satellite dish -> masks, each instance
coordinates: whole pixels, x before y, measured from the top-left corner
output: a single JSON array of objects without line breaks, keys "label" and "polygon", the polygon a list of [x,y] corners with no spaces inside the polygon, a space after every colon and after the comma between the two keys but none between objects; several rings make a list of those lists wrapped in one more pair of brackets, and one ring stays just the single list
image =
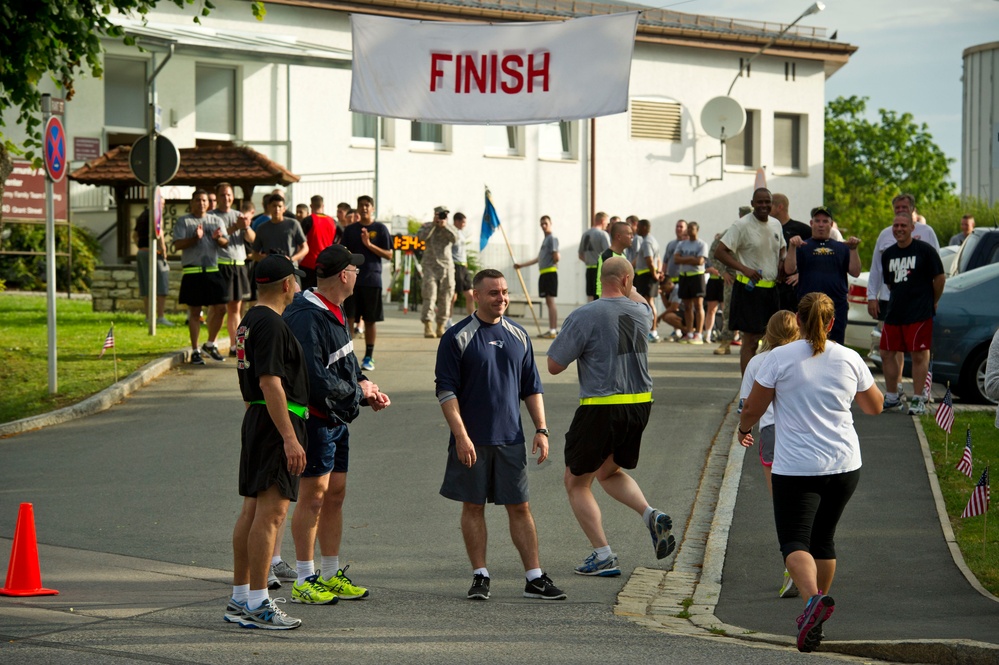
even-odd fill
[{"label": "satellite dish", "polygon": [[701,125],[705,132],[711,137],[723,140],[736,136],[743,131],[746,119],[746,113],[740,104],[733,98],[726,96],[719,96],[708,101],[701,112]]}]

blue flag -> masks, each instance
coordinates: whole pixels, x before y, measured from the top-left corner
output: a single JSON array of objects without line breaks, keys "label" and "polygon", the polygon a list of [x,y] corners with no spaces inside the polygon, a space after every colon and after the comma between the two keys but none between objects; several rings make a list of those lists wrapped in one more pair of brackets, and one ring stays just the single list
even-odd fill
[{"label": "blue flag", "polygon": [[483,214],[480,235],[480,252],[484,249],[490,238],[500,223],[499,219],[490,197],[488,189],[485,194],[485,209]]}]

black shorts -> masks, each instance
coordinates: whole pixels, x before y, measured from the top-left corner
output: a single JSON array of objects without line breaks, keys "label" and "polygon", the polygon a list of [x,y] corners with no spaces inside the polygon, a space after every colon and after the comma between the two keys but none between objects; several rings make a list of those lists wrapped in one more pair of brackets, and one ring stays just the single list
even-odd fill
[{"label": "black shorts", "polygon": [[[297,501],[299,479],[288,471],[284,449],[283,438],[272,421],[265,405],[252,403],[245,411],[241,431],[241,450],[239,466],[239,495],[246,497],[255,497],[272,486],[277,485],[280,495],[292,501]],[[290,419],[299,442],[307,449],[306,420],[290,414]]]},{"label": "black shorts", "polygon": [[193,307],[224,304],[228,301],[226,297],[226,283],[219,270],[215,270],[183,274],[178,299],[179,303]]},{"label": "black shorts", "polygon": [[704,274],[696,274],[694,275],[680,275],[679,280],[678,296],[681,300],[690,299],[703,298],[705,294]]},{"label": "black shorts", "polygon": [[808,551],[815,559],[824,560],[836,559],[834,537],[838,522],[859,481],[860,469],[851,472],[819,476],[788,476],[772,474],[774,518],[781,550],[784,558],[796,551]]},{"label": "black shorts", "polygon": [[247,267],[245,265],[227,264],[219,264],[219,271],[226,283],[226,292],[227,302],[241,301],[249,298],[250,294],[250,285]]},{"label": "black shorts", "polygon": [[659,293],[659,284],[650,271],[635,275],[634,282],[635,289],[642,297],[649,298],[653,298]]},{"label": "black shorts", "polygon": [[363,319],[365,323],[384,321],[381,287],[356,287],[353,294],[343,302],[343,307],[346,317],[353,320]]},{"label": "black shorts", "polygon": [[539,298],[553,297],[557,297],[558,293],[558,275],[556,271],[539,275],[538,284]]},{"label": "black shorts", "polygon": [[744,283],[737,281],[733,286],[730,316],[728,326],[730,330],[737,330],[747,334],[760,335],[765,333],[767,324],[771,316],[779,310],[779,302],[777,288],[765,288],[757,286],[751,290],[747,290]]},{"label": "black shorts", "polygon": [[346,459],[349,435],[347,425],[342,423],[334,423],[315,416],[311,414],[306,423],[308,442],[306,450],[307,462],[302,477],[318,477],[326,475],[335,470],[340,471],[337,467],[337,462],[343,457],[343,472],[346,472]]},{"label": "black shorts", "polygon": [[606,405],[582,405],[578,407],[567,433],[564,453],[566,465],[572,474],[577,476],[597,471],[607,458],[613,455],[614,463],[625,469],[634,469],[638,463],[642,436],[650,415],[651,402],[636,404]]},{"label": "black shorts", "polygon": [[458,294],[472,289],[472,282],[466,265],[455,264],[455,290]]},{"label": "black shorts", "polygon": [[706,302],[723,302],[724,298],[724,279],[719,276],[718,278],[711,277],[708,279],[704,297]]},{"label": "black shorts", "polygon": [[476,461],[470,469],[458,460],[455,446],[449,444],[445,475],[440,491],[441,496],[452,500],[481,505],[488,502],[503,506],[528,502],[527,455],[526,443],[515,444],[475,446]]},{"label": "black shorts", "polygon": [[585,293],[587,296],[596,297],[596,289],[597,267],[587,267],[585,274]]}]

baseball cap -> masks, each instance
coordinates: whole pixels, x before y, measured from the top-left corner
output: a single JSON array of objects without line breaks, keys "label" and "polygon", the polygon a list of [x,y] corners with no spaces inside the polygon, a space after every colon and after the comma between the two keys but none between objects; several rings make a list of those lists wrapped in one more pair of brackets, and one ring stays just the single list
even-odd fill
[{"label": "baseball cap", "polygon": [[334,244],[329,246],[320,252],[316,260],[316,273],[319,278],[331,277],[340,273],[349,265],[358,266],[362,265],[366,261],[363,255],[351,253],[344,245]]},{"label": "baseball cap", "polygon": [[448,214],[450,213],[449,209],[445,206],[437,206],[434,210],[435,215],[440,215],[441,213]]},{"label": "baseball cap", "polygon": [[255,272],[255,281],[259,284],[267,284],[279,281],[293,274],[303,279],[306,275],[303,271],[296,269],[289,257],[278,254],[267,255],[261,262],[256,265]]},{"label": "baseball cap", "polygon": [[811,217],[814,218],[818,214],[823,214],[827,216],[831,219],[833,218],[833,214],[829,208],[823,205],[821,205],[816,207],[811,210]]}]

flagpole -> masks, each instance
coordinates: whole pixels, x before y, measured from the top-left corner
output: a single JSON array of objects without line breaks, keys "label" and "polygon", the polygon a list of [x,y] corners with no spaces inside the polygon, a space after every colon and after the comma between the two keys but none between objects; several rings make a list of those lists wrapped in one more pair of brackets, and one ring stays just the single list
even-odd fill
[{"label": "flagpole", "polygon": [[[116,341],[112,346],[113,351],[114,373],[115,379],[115,383],[119,382],[118,381],[118,376],[117,361],[116,350],[117,346]],[[113,334],[114,324],[113,321],[111,327],[112,334]]]},{"label": "flagpole", "polygon": [[[536,314],[533,309],[533,305],[531,300],[520,270],[515,268],[517,276],[525,295],[528,307],[530,310],[534,321],[538,330],[538,335],[542,334],[541,326]],[[514,255],[506,233],[503,224],[498,224],[501,231],[512,262],[516,264],[516,259]]]}]

